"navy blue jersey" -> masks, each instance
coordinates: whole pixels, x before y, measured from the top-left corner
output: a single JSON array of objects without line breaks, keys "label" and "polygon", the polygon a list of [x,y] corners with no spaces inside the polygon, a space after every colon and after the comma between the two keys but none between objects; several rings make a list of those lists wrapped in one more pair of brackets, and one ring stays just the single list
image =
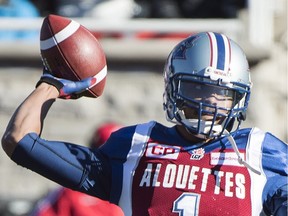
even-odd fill
[{"label": "navy blue jersey", "polygon": [[258,215],[262,212],[269,214],[279,215],[288,209],[284,207],[287,195],[287,145],[269,133],[265,133],[257,128],[239,130],[231,134],[237,144],[241,157],[251,166],[261,174],[259,174],[239,163],[238,158],[227,137],[202,143],[192,144],[182,138],[174,127],[169,128],[153,121],[148,123],[123,128],[111,135],[106,144],[96,150],[70,143],[47,141],[40,138],[35,134],[28,134],[20,141],[11,158],[16,162],[64,186],[116,203],[123,209],[125,216],[134,215],[138,216],[151,215],[156,216],[163,215],[180,216],[193,215]]}]

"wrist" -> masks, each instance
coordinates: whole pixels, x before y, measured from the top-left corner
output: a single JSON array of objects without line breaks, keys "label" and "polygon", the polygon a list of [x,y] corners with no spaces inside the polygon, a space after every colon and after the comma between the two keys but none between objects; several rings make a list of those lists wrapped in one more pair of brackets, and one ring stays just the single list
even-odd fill
[{"label": "wrist", "polygon": [[48,95],[46,96],[52,99],[53,98],[58,98],[59,94],[59,92],[57,88],[53,85],[48,84],[48,83],[43,82],[41,83],[37,86],[36,90],[43,92],[44,92]]}]

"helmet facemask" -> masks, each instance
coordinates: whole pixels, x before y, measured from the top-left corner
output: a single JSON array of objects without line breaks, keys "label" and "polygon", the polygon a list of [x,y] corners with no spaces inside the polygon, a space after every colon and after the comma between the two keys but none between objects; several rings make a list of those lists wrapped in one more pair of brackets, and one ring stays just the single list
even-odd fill
[{"label": "helmet facemask", "polygon": [[166,111],[166,115],[168,120],[182,125],[190,132],[201,138],[210,138],[220,136],[224,130],[232,130],[235,120],[239,121],[237,127],[238,128],[242,120],[243,113],[245,112],[249,97],[249,88],[239,83],[228,82],[221,79],[212,80],[210,76],[207,77],[194,74],[193,75],[185,73],[176,73],[166,81],[166,90],[164,96],[164,107]]}]

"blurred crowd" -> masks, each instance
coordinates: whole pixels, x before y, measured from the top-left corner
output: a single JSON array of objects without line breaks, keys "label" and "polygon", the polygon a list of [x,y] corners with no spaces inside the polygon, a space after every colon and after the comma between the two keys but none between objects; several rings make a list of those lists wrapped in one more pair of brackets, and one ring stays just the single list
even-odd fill
[{"label": "blurred crowd", "polygon": [[[11,15],[9,16],[28,15],[24,13],[30,13],[31,16],[45,16],[50,13],[72,17],[82,17],[123,18],[233,18],[237,16],[238,11],[246,7],[247,0],[215,0],[211,1],[207,0],[129,0],[51,0],[47,1],[33,0],[0,0],[0,15],[3,16]],[[118,11],[111,16],[113,11]]]},{"label": "blurred crowd", "polygon": [[[67,17],[86,17],[104,19],[116,19],[159,18],[236,18],[240,10],[247,7],[247,0],[215,0],[211,1],[207,0],[127,0],[51,0],[47,1],[33,0],[0,0],[0,17],[23,17],[27,18],[36,17],[44,17],[50,14],[55,14]],[[15,40],[13,39],[35,40],[38,36],[36,31],[12,30],[0,30],[0,40]]]}]

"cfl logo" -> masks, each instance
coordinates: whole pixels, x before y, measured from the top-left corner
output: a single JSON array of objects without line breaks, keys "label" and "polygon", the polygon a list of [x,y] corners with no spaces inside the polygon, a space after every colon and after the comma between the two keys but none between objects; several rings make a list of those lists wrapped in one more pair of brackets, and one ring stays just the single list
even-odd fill
[{"label": "cfl logo", "polygon": [[191,155],[190,159],[193,160],[199,160],[203,158],[205,153],[205,150],[203,148],[199,148],[191,151]]}]

